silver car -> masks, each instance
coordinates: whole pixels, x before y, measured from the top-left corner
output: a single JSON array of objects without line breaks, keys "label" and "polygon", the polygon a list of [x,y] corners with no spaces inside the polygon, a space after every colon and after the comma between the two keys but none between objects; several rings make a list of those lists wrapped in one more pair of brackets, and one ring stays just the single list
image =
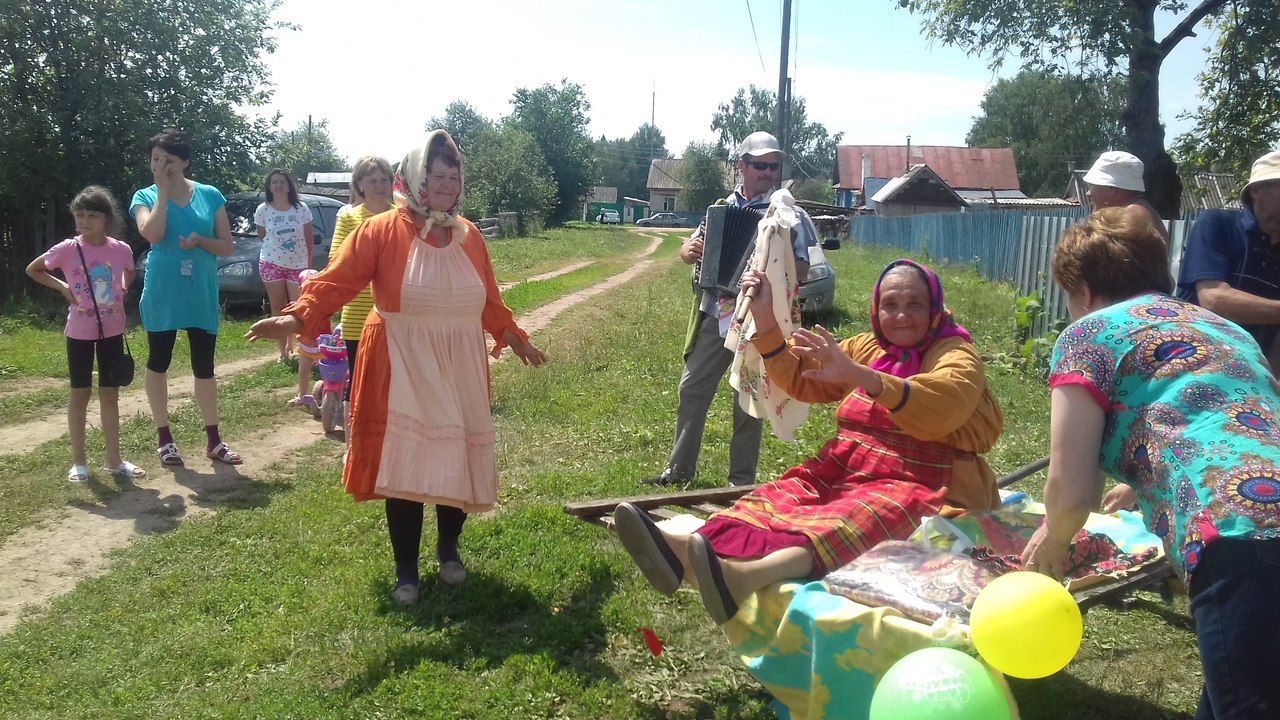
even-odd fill
[{"label": "silver car", "polygon": [[[217,257],[220,302],[225,305],[260,305],[266,301],[266,289],[260,278],[258,262],[261,243],[253,220],[256,207],[266,199],[263,192],[243,192],[228,196],[226,206],[232,232],[234,248],[230,255]],[[340,200],[322,195],[300,194],[298,199],[307,205],[312,214],[313,238],[312,267],[321,270],[327,263],[337,213],[343,204]],[[146,260],[149,250],[144,250],[136,262],[138,280],[131,289],[140,293],[145,277]]]},{"label": "silver car", "polygon": [[808,318],[828,315],[833,312],[836,281],[835,271],[826,260],[824,250],[835,250],[840,248],[840,240],[836,238],[829,238],[818,244],[815,233],[808,247],[809,266],[808,275],[799,282],[799,293],[802,314]]}]

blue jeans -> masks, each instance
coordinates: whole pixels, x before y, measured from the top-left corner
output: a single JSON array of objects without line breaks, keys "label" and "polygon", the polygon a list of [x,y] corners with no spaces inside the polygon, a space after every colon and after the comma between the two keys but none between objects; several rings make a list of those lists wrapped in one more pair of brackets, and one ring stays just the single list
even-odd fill
[{"label": "blue jeans", "polygon": [[1275,614],[1280,598],[1280,539],[1263,540],[1220,538],[1207,546],[1190,585],[1191,606],[1204,675],[1204,684],[1195,720],[1251,720],[1263,718],[1280,718],[1280,684],[1277,680],[1277,671],[1280,667],[1280,625]]}]

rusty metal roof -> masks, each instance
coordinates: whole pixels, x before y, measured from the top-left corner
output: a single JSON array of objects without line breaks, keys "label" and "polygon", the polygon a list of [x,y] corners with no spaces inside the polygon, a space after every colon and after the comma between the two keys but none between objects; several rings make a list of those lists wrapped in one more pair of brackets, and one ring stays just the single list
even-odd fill
[{"label": "rusty metal roof", "polygon": [[842,145],[837,148],[837,162],[835,184],[837,189],[860,190],[862,185],[862,155],[870,155],[871,167],[870,177],[893,178],[902,174],[909,164],[926,164],[953,189],[981,189],[1020,190],[1012,148],[977,148],[946,146],[911,145],[909,159],[907,145]]}]

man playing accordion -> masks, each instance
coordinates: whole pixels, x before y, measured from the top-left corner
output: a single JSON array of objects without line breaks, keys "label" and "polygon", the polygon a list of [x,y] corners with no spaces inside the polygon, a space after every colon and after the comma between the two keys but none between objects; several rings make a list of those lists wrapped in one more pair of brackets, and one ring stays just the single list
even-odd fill
[{"label": "man playing accordion", "polygon": [[[724,347],[724,340],[734,309],[735,297],[712,290],[696,292],[684,354],[685,363],[679,386],[679,402],[673,447],[666,466],[661,474],[643,481],[648,484],[685,485],[694,478],[708,411],[718,386],[732,362],[733,353]],[[739,146],[738,169],[742,181],[724,201],[727,205],[765,210],[780,175],[784,154],[776,138],[767,132],[759,131],[747,136]],[[732,485],[755,484],[761,434],[761,420],[751,417],[735,401],[733,405],[734,423],[730,449],[728,481]],[[803,218],[795,228],[791,238],[798,279],[806,277],[809,267],[807,248],[814,232],[812,223],[800,208],[795,209]],[[705,221],[681,247],[680,258],[690,266],[702,259]]]}]

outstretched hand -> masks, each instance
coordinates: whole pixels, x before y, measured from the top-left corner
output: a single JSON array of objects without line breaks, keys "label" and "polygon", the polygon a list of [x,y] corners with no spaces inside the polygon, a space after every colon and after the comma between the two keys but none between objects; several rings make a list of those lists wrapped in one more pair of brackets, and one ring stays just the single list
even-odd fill
[{"label": "outstretched hand", "polygon": [[1128,509],[1137,504],[1136,490],[1128,484],[1120,483],[1107,492],[1102,501],[1102,513],[1111,514],[1123,509]]},{"label": "outstretched hand", "polygon": [[1026,546],[1021,556],[1023,570],[1040,573],[1061,581],[1070,545],[1055,541],[1049,536],[1047,524],[1042,524],[1033,535]]},{"label": "outstretched hand", "polygon": [[514,354],[526,365],[536,367],[546,362],[546,357],[544,353],[533,345],[529,340],[521,337],[508,329],[503,332],[503,340],[511,349]]},{"label": "outstretched hand", "polygon": [[511,345],[514,355],[518,356],[525,365],[536,367],[546,362],[546,358],[545,354],[531,343],[526,341]]},{"label": "outstretched hand", "polygon": [[846,355],[836,339],[827,329],[820,325],[816,325],[813,331],[803,328],[797,329],[792,336],[794,353],[801,358],[816,361],[820,366],[803,371],[802,376],[808,379],[850,387],[857,384],[859,365]]},{"label": "outstretched hand", "polygon": [[302,330],[301,322],[292,315],[282,315],[269,317],[254,323],[244,337],[251,342],[258,340],[280,340],[296,334]]}]

